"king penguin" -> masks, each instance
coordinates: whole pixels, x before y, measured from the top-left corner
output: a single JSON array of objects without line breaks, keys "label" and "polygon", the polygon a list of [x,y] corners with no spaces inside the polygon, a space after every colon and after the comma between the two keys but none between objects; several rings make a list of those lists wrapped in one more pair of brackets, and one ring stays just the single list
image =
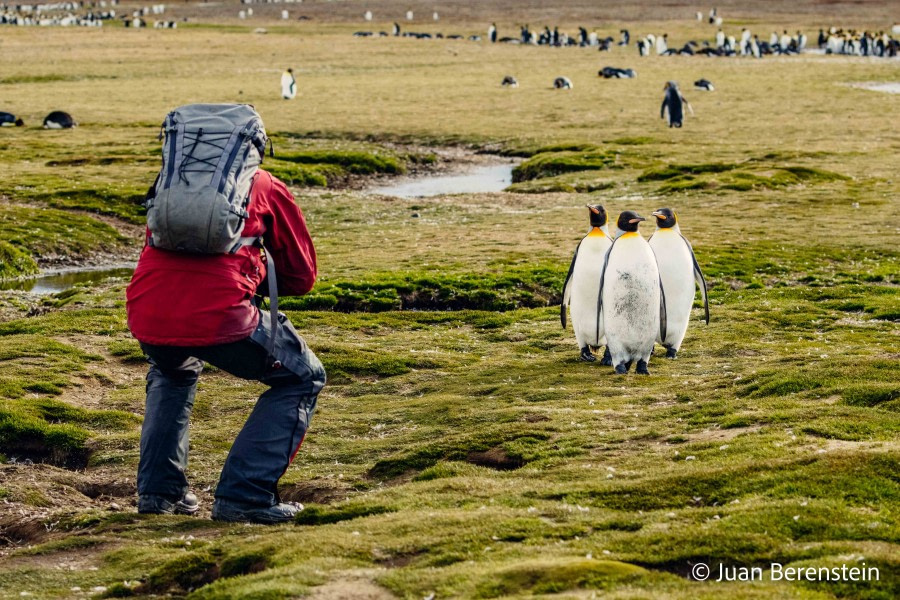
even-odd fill
[{"label": "king penguin", "polygon": [[618,216],[617,225],[622,234],[616,238],[607,252],[601,278],[597,313],[602,313],[604,329],[611,360],[617,374],[627,374],[633,361],[637,360],[636,373],[649,376],[648,363],[656,338],[666,339],[665,302],[656,259],[648,243],[638,232],[638,226],[645,218],[632,211],[625,211]]},{"label": "king penguin", "polygon": [[666,358],[675,359],[687,329],[695,294],[694,281],[699,285],[704,304],[706,324],[710,323],[706,281],[694,255],[692,246],[681,233],[675,212],[669,208],[662,208],[652,213],[656,220],[658,228],[648,242],[656,257],[666,303],[666,335],[657,339],[666,349]]},{"label": "king penguin", "polygon": [[296,80],[294,76],[292,68],[288,68],[282,75],[281,80],[282,97],[286,100],[293,99],[296,95],[297,88],[296,87]]},{"label": "king penguin", "polygon": [[664,87],[665,95],[661,106],[660,117],[662,118],[667,117],[669,127],[681,128],[684,117],[684,107],[686,106],[693,116],[693,110],[690,104],[682,94],[677,83],[673,81],[668,81]]},{"label": "king penguin", "polygon": [[[571,305],[572,322],[577,344],[581,351],[580,358],[588,363],[596,360],[591,347],[597,348],[605,343],[602,318],[597,305],[602,267],[605,255],[612,243],[608,233],[608,217],[603,205],[588,205],[591,231],[578,243],[564,284],[560,312],[562,327],[566,328],[566,306]],[[607,351],[601,364],[611,365]]]}]

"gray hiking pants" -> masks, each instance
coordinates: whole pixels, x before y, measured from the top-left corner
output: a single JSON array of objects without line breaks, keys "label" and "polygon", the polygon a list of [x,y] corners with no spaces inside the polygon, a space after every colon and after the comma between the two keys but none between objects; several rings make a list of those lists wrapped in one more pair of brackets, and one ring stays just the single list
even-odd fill
[{"label": "gray hiking pants", "polygon": [[301,444],[315,409],[318,394],[325,384],[325,372],[320,362],[284,315],[280,315],[274,358],[269,356],[265,348],[271,329],[269,312],[261,311],[258,328],[248,338],[234,343],[200,347],[180,347],[140,344],[151,364],[147,377],[145,415],[142,428],[137,483],[139,493],[181,497],[189,488],[184,471],[188,460],[188,429],[198,379],[205,361],[240,378],[259,381],[270,386],[260,397],[232,446],[224,465],[215,493],[215,497],[248,504],[270,506],[278,503],[277,483],[292,461]]}]

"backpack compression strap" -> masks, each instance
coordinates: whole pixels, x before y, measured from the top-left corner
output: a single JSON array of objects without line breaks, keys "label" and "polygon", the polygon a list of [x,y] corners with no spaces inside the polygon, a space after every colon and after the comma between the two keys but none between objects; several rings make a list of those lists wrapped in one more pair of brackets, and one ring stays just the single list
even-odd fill
[{"label": "backpack compression strap", "polygon": [[[276,272],[272,254],[264,247],[262,238],[256,238],[242,237],[237,244],[242,245],[255,246],[263,249],[266,255],[267,269],[267,279],[268,283],[271,330],[269,339],[266,345],[266,349],[269,355],[274,359],[275,344],[280,323],[278,317],[278,298]],[[280,365],[280,360],[275,362]]]}]

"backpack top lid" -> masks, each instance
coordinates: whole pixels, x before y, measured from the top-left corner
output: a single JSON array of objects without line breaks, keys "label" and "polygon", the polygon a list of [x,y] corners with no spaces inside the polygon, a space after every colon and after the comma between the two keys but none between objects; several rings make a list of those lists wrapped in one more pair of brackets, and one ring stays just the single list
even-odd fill
[{"label": "backpack top lid", "polygon": [[246,219],[253,178],[263,158],[268,140],[261,118],[252,106],[245,104],[190,104],[178,108],[168,114],[162,126],[165,137],[162,155],[162,166],[153,193],[146,202],[151,245],[168,250],[203,254],[232,253],[249,242],[240,236]]}]

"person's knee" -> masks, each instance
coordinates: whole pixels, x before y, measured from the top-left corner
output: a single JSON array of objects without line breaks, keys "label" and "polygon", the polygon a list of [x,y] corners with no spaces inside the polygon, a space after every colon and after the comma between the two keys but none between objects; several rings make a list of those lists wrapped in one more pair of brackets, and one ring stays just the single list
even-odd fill
[{"label": "person's knee", "polygon": [[202,362],[196,359],[186,362],[176,368],[169,367],[160,365],[151,359],[147,377],[147,383],[149,387],[155,384],[170,385],[181,387],[190,387],[195,385],[203,368]]}]

